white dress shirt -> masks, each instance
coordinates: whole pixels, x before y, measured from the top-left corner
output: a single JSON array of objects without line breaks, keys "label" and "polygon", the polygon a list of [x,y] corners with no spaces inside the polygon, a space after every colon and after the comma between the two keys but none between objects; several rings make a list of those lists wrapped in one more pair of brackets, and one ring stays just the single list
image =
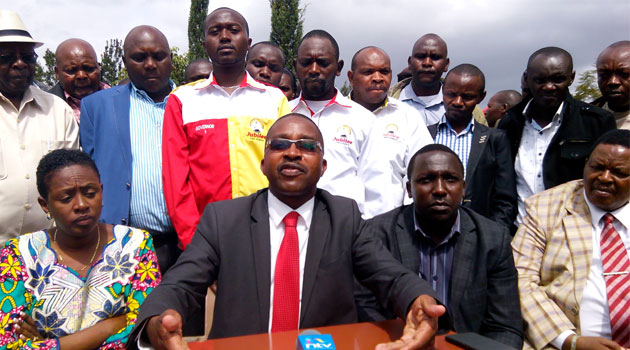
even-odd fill
[{"label": "white dress shirt", "polygon": [[422,116],[427,127],[436,123],[437,123],[445,112],[444,102],[443,104],[442,86],[436,95],[426,96],[417,96],[412,87],[411,81],[405,88],[403,88],[398,98],[401,101],[417,110]]},{"label": "white dress shirt", "polygon": [[[601,257],[601,236],[605,223],[603,217],[607,212],[597,207],[589,201],[585,195],[585,199],[590,213],[592,228],[592,254],[589,274],[584,289],[579,311],[580,327],[581,336],[590,336],[603,337],[607,339],[611,339],[611,330],[607,290]],[[630,205],[627,204],[622,207],[614,211],[610,212],[615,218],[613,225],[619,234],[626,249],[627,253],[630,258],[630,237],[628,228],[630,227]],[[571,329],[563,332],[552,341],[552,345],[559,349],[561,348],[562,344],[571,334],[576,334]]]},{"label": "white dress shirt", "polygon": [[376,118],[372,128],[370,138],[374,143],[374,156],[367,160],[369,164],[361,169],[360,178],[364,180],[365,193],[364,217],[369,218],[381,214],[405,204],[406,195],[407,167],[412,156],[421,148],[434,142],[421,116],[417,111],[401,101],[391,97],[387,97],[382,106],[373,111]]},{"label": "white dress shirt", "polygon": [[311,117],[322,133],[324,141],[324,158],[327,162],[327,169],[318,183],[318,187],[326,190],[333,194],[353,199],[357,202],[360,210],[364,213],[365,192],[364,179],[360,178],[361,169],[368,165],[368,160],[376,154],[369,137],[375,117],[372,113],[360,105],[350,100],[337,91],[337,94],[318,111],[313,110],[302,96],[289,102],[292,111]]},{"label": "white dress shirt", "polygon": [[518,198],[518,214],[516,220],[516,225],[519,226],[525,214],[525,205],[524,201],[530,196],[545,190],[543,178],[543,160],[549,145],[560,126],[562,121],[561,113],[565,102],[561,103],[550,123],[542,128],[536,121],[531,118],[527,118],[527,112],[531,104],[531,100],[526,106],[523,112],[526,118],[519,147],[515,161],[516,183]]}]

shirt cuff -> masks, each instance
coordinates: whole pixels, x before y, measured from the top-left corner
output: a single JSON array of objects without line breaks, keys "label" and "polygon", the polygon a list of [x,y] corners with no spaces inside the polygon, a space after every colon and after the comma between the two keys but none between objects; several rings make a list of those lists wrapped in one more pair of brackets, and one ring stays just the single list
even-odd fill
[{"label": "shirt cuff", "polygon": [[562,346],[564,342],[568,337],[572,335],[576,335],[576,333],[572,330],[566,330],[559,335],[553,340],[551,341],[551,345],[558,349],[562,349]]},{"label": "shirt cuff", "polygon": [[137,346],[138,350],[154,350],[154,349],[149,342],[143,341],[142,336],[142,335],[145,330],[146,324],[149,322],[144,322],[141,327],[141,328],[138,333],[137,338]]}]

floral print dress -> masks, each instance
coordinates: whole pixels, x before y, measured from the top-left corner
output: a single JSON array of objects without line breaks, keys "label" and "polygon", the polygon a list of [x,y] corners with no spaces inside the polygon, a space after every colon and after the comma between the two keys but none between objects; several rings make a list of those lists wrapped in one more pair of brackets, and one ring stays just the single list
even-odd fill
[{"label": "floral print dress", "polygon": [[[135,323],[139,306],[153,289],[159,284],[161,277],[151,237],[147,232],[121,225],[113,226],[113,238],[104,248],[102,258],[93,264],[85,277],[81,277],[76,271],[58,262],[56,253],[51,247],[47,232],[43,231],[27,234],[8,241],[0,250],[0,287],[2,291],[0,303],[0,349],[59,349],[59,338],[89,327],[102,320],[115,316],[126,315],[127,325],[116,334],[112,335],[101,345],[100,349],[123,349],[127,338]],[[19,334],[13,331],[13,320],[18,318],[22,310],[35,320],[39,332],[46,339],[35,342],[19,339]]]}]

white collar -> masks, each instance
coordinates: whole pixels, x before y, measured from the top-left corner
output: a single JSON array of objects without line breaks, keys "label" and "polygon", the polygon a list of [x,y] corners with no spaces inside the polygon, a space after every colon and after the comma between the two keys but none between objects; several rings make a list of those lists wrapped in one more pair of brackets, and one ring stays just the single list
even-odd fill
[{"label": "white collar", "polygon": [[603,216],[608,213],[612,214],[616,220],[620,222],[626,229],[630,230],[630,205],[627,203],[621,207],[611,212],[605,211],[599,208],[589,201],[584,189],[583,194],[590,213],[591,221],[593,227],[597,227]]},{"label": "white collar", "polygon": [[270,190],[268,192],[268,203],[269,215],[273,224],[276,226],[280,226],[284,218],[289,212],[294,211],[298,212],[299,216],[298,220],[303,220],[307,231],[309,230],[313,214],[314,204],[314,196],[297,209],[293,209],[274,196]]}]

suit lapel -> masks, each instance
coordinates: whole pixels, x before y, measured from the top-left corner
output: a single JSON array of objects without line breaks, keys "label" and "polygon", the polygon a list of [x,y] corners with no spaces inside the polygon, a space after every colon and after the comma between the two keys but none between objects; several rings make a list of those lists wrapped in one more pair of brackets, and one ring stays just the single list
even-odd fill
[{"label": "suit lapel", "polygon": [[130,128],[130,97],[131,87],[129,84],[122,87],[121,88],[118,93],[112,96],[114,109],[114,126],[117,134],[125,164],[126,164],[129,181],[131,181],[131,172],[132,164]]},{"label": "suit lapel", "polygon": [[575,296],[578,303],[582,299],[582,295],[590,270],[590,266],[592,255],[592,229],[590,213],[583,194],[583,186],[578,186],[573,196],[574,200],[567,205],[567,210],[570,214],[563,217],[563,224],[573,264],[575,280]]},{"label": "suit lapel", "polygon": [[464,210],[459,210],[460,218],[460,234],[455,245],[450,282],[450,300],[454,303],[462,299],[464,290],[467,286],[467,280],[470,275],[470,269],[473,264],[477,237],[474,231],[475,227],[473,222]]},{"label": "suit lapel", "polygon": [[318,271],[325,244],[331,231],[330,218],[327,209],[327,205],[316,196],[313,215],[310,227],[304,271],[301,307],[300,326],[307,312],[315,283],[317,272]]},{"label": "suit lapel", "polygon": [[487,143],[487,140],[489,136],[489,131],[490,129],[476,122],[474,122],[473,140],[471,146],[467,165],[466,176],[465,180],[467,184],[471,182],[470,181],[478,163]]},{"label": "suit lapel", "polygon": [[270,267],[271,263],[270,250],[270,239],[269,216],[267,198],[268,196],[266,190],[256,197],[252,206],[251,214],[250,229],[251,239],[255,265],[254,266],[257,290],[258,302],[259,308],[258,312],[265,331],[268,329],[270,292]]},{"label": "suit lapel", "polygon": [[415,229],[414,218],[414,205],[410,205],[403,210],[402,214],[398,216],[395,234],[393,236],[400,254],[401,263],[419,276],[420,269],[419,237]]}]

